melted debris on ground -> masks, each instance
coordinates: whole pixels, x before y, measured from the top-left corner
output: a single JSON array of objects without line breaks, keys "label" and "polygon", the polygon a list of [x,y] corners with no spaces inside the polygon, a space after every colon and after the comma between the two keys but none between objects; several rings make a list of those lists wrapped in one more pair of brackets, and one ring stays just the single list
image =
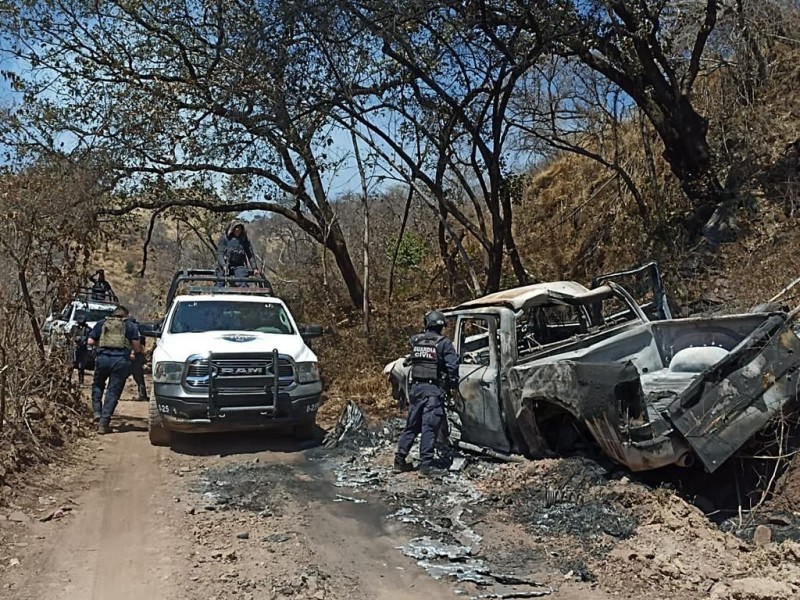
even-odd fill
[{"label": "melted debris on ground", "polygon": [[[409,541],[396,549],[414,560],[433,577],[451,580],[455,594],[473,598],[519,598],[547,596],[563,585],[594,587],[606,594],[649,597],[739,599],[793,598],[800,594],[800,544],[782,537],[780,527],[791,528],[797,515],[772,525],[776,539],[746,541],[714,525],[701,511],[666,488],[656,488],[637,482],[632,474],[580,457],[504,463],[462,453],[443,445],[438,446],[438,465],[444,472],[433,478],[422,478],[415,472],[394,474],[391,470],[396,441],[404,423],[396,418],[368,431],[355,404],[348,407],[324,446],[306,451],[303,466],[249,463],[205,472],[194,488],[209,510],[279,511],[286,494],[300,493],[310,501],[368,504],[373,502],[388,508],[383,518],[402,524]],[[416,464],[419,456],[408,457]]]}]

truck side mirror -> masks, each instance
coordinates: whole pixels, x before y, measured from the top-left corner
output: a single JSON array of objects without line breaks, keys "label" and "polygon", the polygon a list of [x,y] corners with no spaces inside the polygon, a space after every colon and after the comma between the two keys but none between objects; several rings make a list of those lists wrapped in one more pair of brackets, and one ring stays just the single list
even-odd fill
[{"label": "truck side mirror", "polygon": [[322,326],[318,325],[299,325],[298,327],[300,335],[305,339],[309,339],[322,336],[323,334],[323,330]]},{"label": "truck side mirror", "polygon": [[138,328],[141,335],[145,337],[156,338],[160,338],[161,334],[162,320],[157,322],[153,322],[139,323]]}]

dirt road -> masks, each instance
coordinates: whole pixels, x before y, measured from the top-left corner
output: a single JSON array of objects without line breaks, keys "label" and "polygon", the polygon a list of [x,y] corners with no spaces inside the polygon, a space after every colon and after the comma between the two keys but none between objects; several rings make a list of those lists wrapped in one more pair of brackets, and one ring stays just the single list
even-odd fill
[{"label": "dirt road", "polygon": [[[171,450],[151,447],[146,438],[146,404],[127,401],[119,404],[116,434],[88,439],[71,463],[56,466],[54,472],[31,483],[20,496],[19,508],[9,513],[14,520],[0,521],[4,546],[0,554],[0,597],[9,600],[100,600],[210,598],[372,598],[380,600],[452,596],[452,585],[432,578],[395,548],[407,542],[409,535],[398,523],[383,519],[390,509],[377,501],[361,504],[334,501],[338,489],[332,486],[330,474],[290,438],[262,434],[180,437]],[[211,494],[190,492],[202,472],[221,472],[251,465],[275,476],[261,511],[231,508],[208,499]],[[63,517],[39,522],[61,506],[67,509]]]},{"label": "dirt road", "polygon": [[669,597],[674,600],[794,598],[800,593],[800,545],[791,541],[754,545],[719,530],[698,510],[667,491],[636,484],[623,474],[582,459],[547,460],[516,465],[470,460],[463,470],[435,480],[422,480],[414,473],[393,476],[389,470],[396,431],[391,424],[353,445],[327,449],[316,443],[301,445],[289,437],[265,433],[178,437],[171,449],[154,449],[146,439],[145,404],[124,400],[118,409],[117,433],[85,439],[59,463],[33,473],[17,486],[8,505],[0,508],[0,597],[4,600],[196,599],[211,600],[301,600],[450,598],[510,598],[546,596],[558,600]]}]

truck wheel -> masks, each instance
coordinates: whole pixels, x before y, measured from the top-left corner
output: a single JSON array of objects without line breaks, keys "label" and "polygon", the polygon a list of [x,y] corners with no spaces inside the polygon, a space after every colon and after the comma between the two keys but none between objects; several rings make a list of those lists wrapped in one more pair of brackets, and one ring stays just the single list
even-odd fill
[{"label": "truck wheel", "polygon": [[154,397],[151,397],[149,403],[149,412],[148,435],[151,445],[161,447],[166,447],[170,446],[171,440],[171,432],[163,427],[160,413],[158,411]]},{"label": "truck wheel", "polygon": [[303,440],[309,440],[315,438],[316,426],[316,421],[311,421],[309,422],[300,424],[294,427],[293,434],[296,439]]}]

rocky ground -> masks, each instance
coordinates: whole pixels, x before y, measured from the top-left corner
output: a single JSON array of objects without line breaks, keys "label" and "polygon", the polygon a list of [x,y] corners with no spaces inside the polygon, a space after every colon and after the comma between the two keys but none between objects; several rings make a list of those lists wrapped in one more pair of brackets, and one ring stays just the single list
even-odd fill
[{"label": "rocky ground", "polygon": [[8,600],[101,598],[206,599],[392,599],[425,597],[598,599],[641,598],[760,600],[800,598],[800,545],[785,534],[796,529],[791,511],[757,529],[740,527],[736,537],[667,487],[649,485],[618,468],[579,457],[519,463],[501,463],[443,451],[441,466],[450,469],[435,479],[422,479],[414,472],[395,475],[389,470],[399,422],[390,420],[371,432],[352,431],[306,444],[275,434],[180,436],[170,449],[155,449],[146,442],[144,403],[122,402],[117,434],[89,439],[57,464],[32,474],[4,493],[0,517],[0,597]]}]

